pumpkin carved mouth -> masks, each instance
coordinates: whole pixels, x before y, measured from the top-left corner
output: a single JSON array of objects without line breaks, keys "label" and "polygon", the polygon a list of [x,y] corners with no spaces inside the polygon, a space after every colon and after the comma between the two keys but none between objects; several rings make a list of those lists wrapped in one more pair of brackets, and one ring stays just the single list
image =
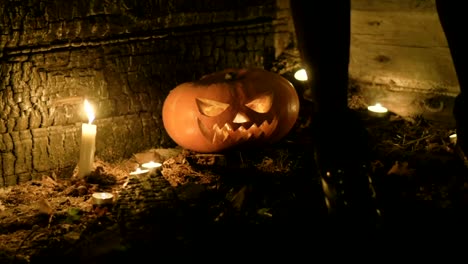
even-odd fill
[{"label": "pumpkin carved mouth", "polygon": [[252,139],[258,139],[264,137],[269,137],[271,133],[275,130],[278,124],[278,121],[275,117],[271,122],[265,121],[260,125],[254,124],[247,128],[243,125],[240,125],[236,128],[226,122],[223,126],[219,126],[218,124],[214,124],[211,129],[207,128],[199,118],[198,120],[198,125],[203,136],[210,142],[214,144],[219,143],[225,142],[229,140],[236,142],[246,141]]}]

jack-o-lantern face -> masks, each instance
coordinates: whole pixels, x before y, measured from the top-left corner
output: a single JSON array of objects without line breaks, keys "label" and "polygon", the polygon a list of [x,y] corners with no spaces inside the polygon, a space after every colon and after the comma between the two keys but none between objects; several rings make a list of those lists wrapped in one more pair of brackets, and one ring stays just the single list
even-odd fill
[{"label": "jack-o-lantern face", "polygon": [[171,138],[182,147],[199,152],[217,152],[242,145],[248,144],[254,146],[275,142],[287,134],[297,120],[299,109],[299,100],[296,92],[291,83],[279,75],[262,69],[228,69],[226,70],[208,75],[196,82],[184,83],[176,87],[170,92],[163,105],[163,120],[165,128]]},{"label": "jack-o-lantern face", "polygon": [[260,95],[256,98],[245,100],[244,96],[239,95],[244,91],[233,91],[225,103],[215,100],[204,98],[195,98],[200,116],[196,119],[201,132],[207,141],[217,144],[224,144],[228,141],[232,141],[232,143],[238,143],[249,140],[258,140],[262,138],[270,136],[277,126],[278,120],[273,115],[271,109],[273,101],[273,94],[271,93]]}]

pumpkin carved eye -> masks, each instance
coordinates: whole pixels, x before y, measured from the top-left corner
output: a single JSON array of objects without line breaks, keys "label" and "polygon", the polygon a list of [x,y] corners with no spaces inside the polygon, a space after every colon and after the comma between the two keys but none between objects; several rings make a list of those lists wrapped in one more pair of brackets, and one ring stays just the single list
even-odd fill
[{"label": "pumpkin carved eye", "polygon": [[259,113],[266,113],[271,109],[273,100],[273,96],[270,92],[270,94],[266,94],[262,95],[257,98],[246,104],[247,107]]},{"label": "pumpkin carved eye", "polygon": [[220,114],[229,107],[229,104],[224,103],[208,99],[202,98],[196,98],[196,101],[199,112],[206,116],[211,117],[212,117],[216,116]]}]

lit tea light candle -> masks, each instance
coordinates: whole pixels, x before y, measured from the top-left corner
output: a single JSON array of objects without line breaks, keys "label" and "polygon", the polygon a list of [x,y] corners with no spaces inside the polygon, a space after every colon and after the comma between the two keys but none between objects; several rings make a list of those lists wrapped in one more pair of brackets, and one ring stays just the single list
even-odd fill
[{"label": "lit tea light candle", "polygon": [[162,166],[162,164],[157,162],[151,161],[146,163],[145,163],[141,165],[144,169],[148,169],[151,174],[156,173],[159,171]]},{"label": "lit tea light candle", "polygon": [[142,164],[141,166],[146,169],[152,170],[153,169],[157,169],[161,167],[162,165],[161,163],[150,161],[150,162]]},{"label": "lit tea light candle", "polygon": [[388,113],[388,109],[384,107],[379,103],[377,103],[374,105],[368,106],[368,111],[369,111],[371,116],[380,117],[378,118],[386,116]]},{"label": "lit tea light candle", "polygon": [[92,194],[93,202],[95,205],[99,205],[110,204],[113,202],[113,194],[106,192],[97,192]]},{"label": "lit tea light candle", "polygon": [[83,123],[82,126],[81,142],[80,149],[80,158],[78,166],[78,177],[82,177],[90,174],[93,168],[94,163],[95,149],[96,129],[97,131],[96,125],[91,124],[95,118],[94,111],[92,107],[87,100],[84,100],[84,109],[87,115],[88,119],[88,123]]},{"label": "lit tea light candle", "polygon": [[140,175],[144,175],[149,172],[149,169],[144,169],[138,168],[134,171],[129,173],[131,174],[129,175],[136,175],[136,176]]},{"label": "lit tea light candle", "polygon": [[453,134],[449,136],[449,139],[452,144],[456,144],[457,142],[457,134]]},{"label": "lit tea light candle", "polygon": [[374,104],[376,105],[368,106],[368,110],[375,113],[387,113],[388,111],[388,109],[384,107],[379,103]]},{"label": "lit tea light candle", "polygon": [[300,81],[307,81],[308,79],[307,73],[305,69],[301,69],[297,71],[296,71],[294,75],[295,79],[299,80]]}]

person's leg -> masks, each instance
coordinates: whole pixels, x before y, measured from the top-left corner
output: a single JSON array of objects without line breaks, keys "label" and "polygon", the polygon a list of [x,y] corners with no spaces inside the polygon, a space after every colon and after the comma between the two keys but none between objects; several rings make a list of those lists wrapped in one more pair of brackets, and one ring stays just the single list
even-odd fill
[{"label": "person's leg", "polygon": [[344,220],[353,226],[362,225],[369,226],[371,218],[375,216],[375,209],[369,188],[369,184],[366,166],[368,159],[368,140],[366,131],[357,115],[349,110],[347,101],[348,91],[348,76],[350,41],[350,0],[303,1],[299,0],[290,0],[298,48],[305,68],[309,77],[309,84],[312,91],[312,100],[315,106],[315,111],[312,121],[312,129],[315,151],[315,159],[322,182],[324,192],[330,215],[342,225]]},{"label": "person's leg", "polygon": [[297,46],[301,54],[303,65],[309,77],[309,85],[312,90],[312,99],[316,107],[316,112],[333,114],[331,113],[344,111],[347,105],[348,68],[349,60],[350,38],[350,1],[346,0],[309,1],[291,0],[291,9],[297,41]]},{"label": "person's leg", "polygon": [[448,0],[436,0],[436,6],[440,22],[446,37],[452,58],[459,84],[460,88],[460,93],[456,98],[453,112],[457,128],[457,143],[465,153],[464,155],[468,154],[468,40],[466,37],[466,27],[468,26],[465,9],[462,1]]}]

